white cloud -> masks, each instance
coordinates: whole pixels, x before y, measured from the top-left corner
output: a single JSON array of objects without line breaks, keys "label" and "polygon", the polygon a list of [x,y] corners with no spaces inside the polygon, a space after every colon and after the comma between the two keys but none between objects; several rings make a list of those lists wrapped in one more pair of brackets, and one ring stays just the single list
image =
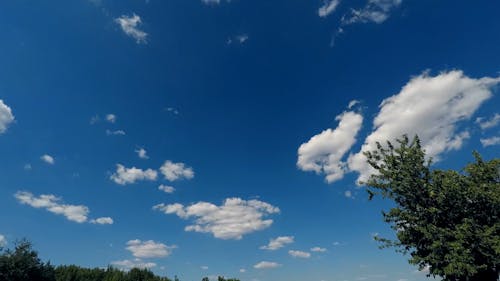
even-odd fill
[{"label": "white cloud", "polygon": [[169,193],[170,194],[175,192],[175,188],[171,186],[160,184],[162,185],[158,186],[158,189],[165,192],[165,193]]},{"label": "white cloud", "polygon": [[173,249],[178,247],[174,245],[172,246],[168,246],[162,243],[159,243],[152,240],[144,241],[137,239],[134,240],[127,241],[127,245],[126,249],[132,252],[133,256],[139,258],[158,258],[165,257],[170,255]]},{"label": "white cloud", "polygon": [[267,228],[273,223],[273,219],[264,219],[264,217],[272,214],[279,213],[280,209],[260,200],[243,200],[239,198],[229,198],[224,201],[223,205],[219,206],[206,202],[199,202],[186,207],[178,203],[168,205],[160,204],[153,207],[153,209],[162,211],[166,214],[175,214],[181,218],[185,219],[194,218],[194,223],[185,227],[185,231],[192,231],[206,233],[212,233],[214,237],[222,239],[241,239],[244,235]]},{"label": "white cloud", "polygon": [[297,164],[298,168],[304,171],[313,171],[319,174],[325,174],[327,182],[332,182],[343,178],[346,168],[346,164],[342,159],[347,151],[352,147],[356,140],[356,136],[362,124],[363,118],[360,113],[351,112],[345,112],[337,116],[336,119],[339,123],[338,127],[334,130],[330,129],[325,130],[319,134],[312,137],[308,142],[301,145],[298,150],[298,159]]},{"label": "white cloud", "polygon": [[340,0],[324,0],[323,6],[321,6],[318,10],[318,15],[321,17],[326,17],[335,11],[339,4],[340,4]]},{"label": "white cloud", "polygon": [[482,117],[478,117],[476,120],[476,122],[483,130],[497,126],[500,122],[500,114],[496,113],[495,114],[492,118],[488,120],[484,120],[484,118]]},{"label": "white cloud", "polygon": [[106,121],[108,121],[110,123],[115,123],[117,118],[116,115],[112,114],[107,114],[106,117]]},{"label": "white cloud", "polygon": [[270,240],[268,244],[269,245],[261,246],[260,249],[269,250],[276,250],[281,248],[288,244],[290,244],[294,242],[294,237],[292,236],[281,236]]},{"label": "white cloud", "polygon": [[126,135],[125,131],[121,130],[117,130],[113,131],[108,129],[106,131],[106,135],[110,136],[115,135]]},{"label": "white cloud", "polygon": [[201,266],[200,268],[203,270],[207,270],[210,268],[207,266]]},{"label": "white cloud", "polygon": [[242,268],[238,271],[241,273],[245,273],[246,271],[246,269]]},{"label": "white cloud", "polygon": [[348,105],[348,109],[351,109],[358,104],[360,104],[360,101],[358,100],[351,100]]},{"label": "white cloud", "polygon": [[165,109],[168,110],[166,111],[173,113],[171,114],[178,115],[180,113],[177,109],[172,107],[169,107]]},{"label": "white cloud", "polygon": [[102,224],[100,225],[109,224],[113,224],[114,222],[112,218],[110,217],[99,217],[101,218],[93,219],[89,222],[93,224]]},{"label": "white cloud", "polygon": [[148,35],[147,33],[139,29],[138,26],[142,23],[141,19],[138,15],[134,14],[131,16],[122,15],[121,17],[115,19],[115,22],[120,25],[121,28],[124,33],[129,36],[135,39],[138,44],[141,43],[146,43],[146,39]]},{"label": "white cloud", "polygon": [[402,3],[402,0],[368,0],[367,4],[361,9],[351,9],[351,16],[344,16],[342,20],[342,25],[346,25],[356,23],[364,23],[373,22],[379,24],[385,21],[389,17],[392,10],[397,7]]},{"label": "white cloud", "polygon": [[240,44],[242,44],[246,42],[249,38],[250,37],[246,34],[240,34],[242,35],[237,35],[236,38]]},{"label": "white cloud", "polygon": [[110,178],[112,180],[116,183],[121,185],[132,184],[140,180],[146,180],[153,181],[157,179],[157,171],[151,169],[143,170],[135,167],[127,168],[120,164],[117,164],[116,172],[111,175]]},{"label": "white cloud", "polygon": [[274,262],[264,261],[262,261],[252,266],[256,269],[269,269],[276,268],[281,266],[281,264]]},{"label": "white cloud", "polygon": [[167,180],[172,181],[178,180],[181,179],[189,179],[187,180],[194,178],[194,172],[192,168],[191,167],[187,167],[184,163],[175,163],[169,160],[167,160],[160,168],[161,173],[162,173]]},{"label": "white cloud", "polygon": [[348,198],[353,198],[353,195],[351,191],[349,190],[347,190],[344,192],[344,196]]},{"label": "white cloud", "polygon": [[51,156],[47,154],[42,155],[40,158],[40,159],[46,163],[51,165],[55,164],[55,159]]},{"label": "white cloud", "polygon": [[38,197],[34,196],[32,193],[23,191],[17,191],[14,196],[20,203],[28,205],[35,208],[41,208],[45,209],[50,212],[61,215],[65,216],[68,220],[73,221],[80,223],[86,222],[88,218],[89,208],[83,205],[72,205],[61,203],[61,199],[53,195],[43,195],[43,194]]},{"label": "white cloud", "polygon": [[24,165],[23,168],[24,170],[28,171],[32,170],[32,165],[29,163],[28,163]]},{"label": "white cloud", "polygon": [[134,259],[136,260],[127,260],[115,261],[111,262],[111,264],[120,268],[127,269],[137,268],[144,269],[150,269],[157,266],[157,264],[153,262],[145,262],[139,259]]},{"label": "white cloud", "polygon": [[203,3],[208,5],[215,4],[220,4],[221,0],[201,0]]},{"label": "white cloud", "polygon": [[307,252],[294,250],[290,250],[289,252],[288,250],[289,255],[296,258],[310,258],[311,256],[311,254]]},{"label": "white cloud", "polygon": [[363,151],[371,151],[376,149],[376,142],[384,143],[388,140],[393,141],[406,133],[411,137],[417,133],[428,156],[438,160],[441,153],[451,150],[457,150],[462,146],[463,140],[469,137],[469,133],[465,131],[457,132],[457,127],[461,121],[469,120],[483,102],[492,96],[491,88],[500,82],[500,78],[493,78],[487,77],[476,79],[465,76],[462,71],[457,71],[444,72],[436,76],[431,77],[425,73],[411,79],[402,89],[399,93],[386,99],[381,103],[379,112],[373,122],[374,130],[365,140],[360,152],[349,156],[348,163],[349,169],[360,174],[358,181],[366,181],[373,171],[366,161]]},{"label": "white cloud", "polygon": [[7,243],[7,241],[5,237],[5,236],[0,234],[0,248],[4,247]]},{"label": "white cloud", "polygon": [[480,141],[482,143],[483,147],[498,145],[500,145],[500,136],[493,136],[495,137],[485,138],[481,138]]},{"label": "white cloud", "polygon": [[134,151],[138,154],[138,156],[139,158],[144,159],[149,159],[149,155],[148,157],[147,152],[144,148],[140,148]]},{"label": "white cloud", "polygon": [[92,125],[93,125],[99,122],[100,120],[100,119],[99,115],[95,115],[93,116],[92,116],[89,123]]},{"label": "white cloud", "polygon": [[325,248],[318,247],[314,247],[310,249],[310,251],[315,252],[325,252],[328,250]]},{"label": "white cloud", "polygon": [[9,125],[13,122],[15,117],[14,116],[10,107],[3,102],[4,101],[0,99],[0,134],[4,133],[7,129]]}]

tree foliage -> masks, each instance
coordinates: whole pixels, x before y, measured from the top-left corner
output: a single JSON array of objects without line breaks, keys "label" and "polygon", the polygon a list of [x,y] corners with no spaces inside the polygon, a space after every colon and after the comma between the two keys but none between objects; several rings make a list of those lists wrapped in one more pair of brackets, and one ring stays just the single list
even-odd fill
[{"label": "tree foliage", "polygon": [[36,251],[32,249],[32,244],[25,239],[16,244],[14,250],[9,250],[1,251],[0,260],[0,281],[171,281],[170,278],[157,276],[147,269],[142,269],[134,268],[127,272],[115,268],[109,267],[107,269],[95,268],[84,268],[74,265],[62,265],[55,268],[49,263],[45,263],[40,260]]},{"label": "tree foliage", "polygon": [[55,276],[54,267],[48,263],[44,263],[39,259],[36,251],[32,250],[32,246],[30,242],[23,240],[16,244],[15,248],[13,251],[9,249],[3,251],[0,257],[0,280],[19,281],[30,281],[34,280],[41,281],[51,281],[55,280]]},{"label": "tree foliage", "polygon": [[384,247],[396,247],[397,250],[410,255],[409,262],[422,268],[428,268],[430,275],[442,277],[446,281],[498,281],[500,266],[500,159],[496,158],[490,161],[484,161],[478,153],[474,152],[475,162],[469,164],[461,171],[431,169],[431,159],[426,159],[425,154],[417,135],[411,142],[407,136],[403,136],[396,147],[389,141],[386,146],[378,143],[375,151],[365,152],[368,162],[376,171],[365,184],[371,198],[378,195],[395,202],[395,206],[383,214],[384,219],[396,232],[397,240],[378,238]]}]

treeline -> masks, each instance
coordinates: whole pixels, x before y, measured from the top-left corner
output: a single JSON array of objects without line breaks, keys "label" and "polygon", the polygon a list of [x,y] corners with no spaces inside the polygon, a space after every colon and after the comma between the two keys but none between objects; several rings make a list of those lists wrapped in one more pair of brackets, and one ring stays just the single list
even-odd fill
[{"label": "treeline", "polygon": [[[99,268],[85,268],[74,265],[67,265],[53,266],[48,262],[44,262],[38,257],[38,253],[33,249],[30,242],[24,240],[17,243],[14,249],[0,249],[0,281],[180,281],[176,276],[172,279],[155,275],[152,271],[145,269],[134,268],[128,271],[124,271],[116,268],[110,267],[105,269]],[[220,276],[217,281],[240,281],[236,279],[226,279]],[[202,281],[209,280],[205,276]]]}]

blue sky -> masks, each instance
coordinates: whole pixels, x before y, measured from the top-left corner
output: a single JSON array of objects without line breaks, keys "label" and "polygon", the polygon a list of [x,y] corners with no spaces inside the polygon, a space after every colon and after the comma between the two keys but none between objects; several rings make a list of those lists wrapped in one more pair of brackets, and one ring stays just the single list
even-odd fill
[{"label": "blue sky", "polygon": [[120,1],[108,0],[46,1],[10,0],[0,3],[1,48],[0,57],[0,207],[0,243],[11,247],[17,238],[29,237],[43,258],[55,263],[99,267],[111,264],[125,269],[133,265],[151,268],[156,273],[186,280],[200,280],[204,276],[222,275],[248,280],[315,280],[336,281],[373,280],[416,281],[427,280],[424,273],[406,263],[406,258],[390,250],[379,250],[372,236],[394,237],[391,229],[382,222],[381,210],[390,207],[390,202],[367,201],[367,193],[355,182],[370,173],[359,152],[373,147],[375,141],[393,139],[404,133],[420,135],[428,153],[438,160],[435,167],[459,169],[471,160],[471,150],[478,150],[486,159],[497,157],[500,141],[498,104],[500,24],[497,13],[500,4],[493,1],[370,0],[350,1],[148,0]]}]

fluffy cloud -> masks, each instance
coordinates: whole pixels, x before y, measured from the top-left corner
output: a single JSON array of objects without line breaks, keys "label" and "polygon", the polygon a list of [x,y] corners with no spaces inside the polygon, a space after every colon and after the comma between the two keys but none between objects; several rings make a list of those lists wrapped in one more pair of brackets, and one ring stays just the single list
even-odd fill
[{"label": "fluffy cloud", "polygon": [[252,266],[256,269],[267,269],[276,268],[281,266],[282,265],[275,262],[263,261],[262,261]]},{"label": "fluffy cloud", "polygon": [[107,121],[111,123],[115,123],[116,121],[116,117],[117,119],[116,115],[112,114],[107,114],[106,117],[106,121]]},{"label": "fluffy cloud", "polygon": [[500,137],[498,136],[494,136],[496,137],[486,138],[481,138],[480,141],[482,143],[483,147],[498,145],[500,145]]},{"label": "fluffy cloud", "polygon": [[172,181],[178,180],[181,179],[192,179],[194,176],[194,172],[192,168],[191,167],[187,167],[184,163],[175,163],[169,160],[167,160],[160,168],[161,173],[162,173],[167,180]]},{"label": "fluffy cloud", "polygon": [[335,130],[329,129],[325,130],[319,134],[314,136],[307,142],[301,145],[298,150],[298,159],[297,164],[298,168],[304,171],[313,171],[319,174],[325,174],[327,182],[332,182],[341,179],[346,171],[346,166],[342,159],[347,151],[352,147],[356,140],[356,136],[362,125],[363,117],[358,113],[351,111],[337,115],[336,120],[340,122],[338,126]]},{"label": "fluffy cloud", "polygon": [[147,33],[139,29],[138,26],[142,23],[141,19],[138,15],[134,14],[131,16],[122,15],[121,17],[115,19],[115,22],[120,25],[121,28],[124,33],[129,36],[135,39],[138,44],[141,43],[146,43],[146,39],[148,35]]},{"label": "fluffy cloud", "polygon": [[310,249],[310,251],[315,252],[325,252],[328,250],[325,248],[318,247],[314,247]]},{"label": "fluffy cloud", "polygon": [[7,129],[10,124],[14,121],[14,116],[10,107],[3,102],[4,101],[0,99],[0,134],[4,133]]},{"label": "fluffy cloud", "polygon": [[116,172],[111,175],[110,178],[112,180],[116,183],[121,185],[132,184],[140,180],[146,180],[153,181],[157,179],[157,171],[151,169],[143,170],[135,167],[127,168],[120,164],[117,164]]},{"label": "fluffy cloud", "polygon": [[170,193],[168,194],[175,192],[175,188],[174,187],[161,184],[162,185],[158,186],[158,189],[166,193]]},{"label": "fluffy cloud", "polygon": [[78,223],[83,223],[87,221],[88,218],[89,208],[83,205],[72,205],[61,203],[61,199],[53,195],[41,195],[38,197],[34,196],[32,193],[23,191],[18,191],[14,196],[20,203],[28,205],[35,208],[41,208],[45,209],[50,212],[61,215],[65,216],[68,220],[77,222]]},{"label": "fluffy cloud", "polygon": [[112,218],[110,217],[99,217],[101,218],[93,219],[89,222],[93,224],[102,224],[100,225],[109,224],[113,224],[114,222]]},{"label": "fluffy cloud", "polygon": [[42,155],[40,158],[40,159],[46,163],[51,165],[55,164],[55,159],[51,156],[47,154]]},{"label": "fluffy cloud", "polygon": [[133,260],[127,260],[115,261],[111,262],[111,264],[117,267],[125,269],[139,268],[142,269],[150,269],[157,266],[157,264],[152,262],[145,262],[140,259],[135,259]]},{"label": "fluffy cloud", "polygon": [[487,120],[484,119],[486,118],[480,117],[479,116],[476,120],[476,123],[484,130],[490,128],[492,128],[496,126],[500,123],[500,114],[496,113],[495,114],[491,119]]},{"label": "fluffy cloud", "polygon": [[322,6],[318,9],[318,15],[321,17],[326,17],[335,11],[339,4],[340,4],[340,0],[324,0],[324,2]]},{"label": "fluffy cloud", "polygon": [[194,218],[193,224],[186,227],[185,230],[206,233],[212,233],[214,237],[222,239],[241,239],[244,235],[267,228],[273,223],[273,219],[264,219],[264,217],[272,214],[279,213],[280,209],[260,200],[243,200],[239,198],[229,198],[224,201],[223,205],[219,206],[206,202],[199,202],[186,207],[178,203],[168,205],[160,204],[153,207],[153,209],[162,211],[166,214],[175,214],[181,218],[186,219]]},{"label": "fluffy cloud", "polygon": [[290,250],[289,252],[288,250],[289,255],[293,257],[300,258],[310,258],[311,256],[311,254],[307,252],[294,250]]},{"label": "fluffy cloud", "polygon": [[137,153],[137,154],[139,158],[144,159],[149,159],[149,155],[148,157],[147,152],[144,148],[140,148],[134,151]]},{"label": "fluffy cloud", "polygon": [[137,239],[133,240],[127,241],[127,245],[126,249],[132,253],[134,257],[139,258],[158,258],[165,257],[170,255],[173,249],[178,248],[175,246],[168,246],[162,243],[158,243],[154,241],[150,240],[146,241],[142,241]]},{"label": "fluffy cloud", "polygon": [[350,169],[359,173],[358,181],[365,181],[373,171],[366,162],[366,158],[361,152],[376,150],[376,142],[384,143],[388,140],[392,141],[404,134],[411,136],[418,134],[428,156],[438,159],[441,153],[451,150],[457,150],[462,146],[463,140],[469,138],[469,133],[465,131],[457,132],[459,123],[465,120],[469,120],[483,102],[492,96],[491,88],[500,82],[500,78],[493,78],[487,77],[476,79],[465,76],[462,71],[456,71],[444,72],[436,76],[432,77],[424,73],[411,79],[402,89],[399,93],[386,99],[381,103],[379,112],[373,122],[373,131],[365,140],[360,152],[349,157],[348,164]]},{"label": "fluffy cloud", "polygon": [[281,236],[274,239],[270,239],[270,240],[268,244],[269,245],[261,246],[260,249],[267,250],[276,250],[281,248],[288,244],[290,244],[294,242],[294,237],[292,236]]},{"label": "fluffy cloud", "polygon": [[368,0],[367,4],[363,8],[359,9],[351,9],[351,16],[344,16],[342,20],[342,25],[346,25],[356,23],[362,23],[373,22],[379,24],[385,21],[389,16],[392,10],[397,7],[402,3],[402,0]]},{"label": "fluffy cloud", "polygon": [[0,248],[5,246],[7,244],[7,240],[6,240],[5,236],[0,234]]}]

